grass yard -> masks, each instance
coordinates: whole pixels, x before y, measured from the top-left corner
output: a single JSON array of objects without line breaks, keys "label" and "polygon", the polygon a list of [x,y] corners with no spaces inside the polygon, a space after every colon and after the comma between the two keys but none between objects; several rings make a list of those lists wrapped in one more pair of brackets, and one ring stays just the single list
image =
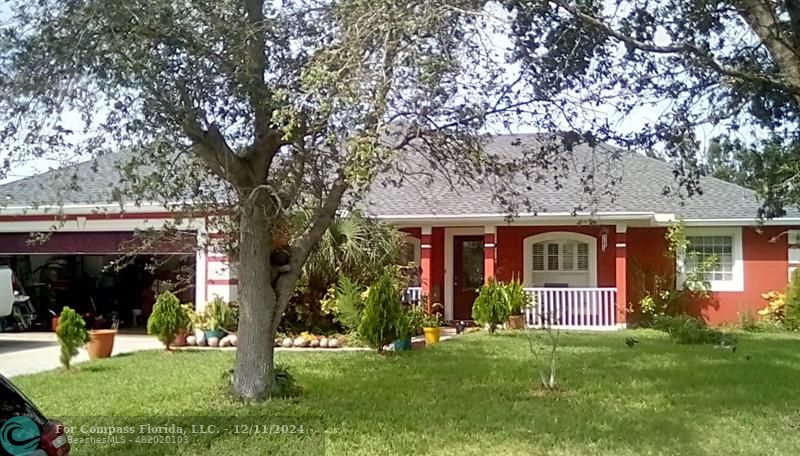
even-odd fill
[{"label": "grass yard", "polygon": [[[304,436],[290,435],[250,437],[243,435],[198,436],[190,448],[161,444],[96,447],[74,446],[74,454],[181,454],[248,455],[273,454],[318,454],[322,444],[327,455],[486,455],[490,454],[545,455],[738,455],[794,455],[800,448],[800,338],[789,335],[741,334],[737,354],[710,346],[677,346],[660,332],[628,331],[608,334],[567,334],[562,337],[560,380],[564,388],[556,394],[542,394],[533,387],[536,370],[525,335],[504,333],[491,337],[483,333],[471,334],[430,349],[383,359],[372,353],[279,353],[279,362],[289,365],[305,392],[301,398],[247,406],[231,400],[224,393],[222,377],[234,359],[232,352],[146,352],[83,365],[73,374],[55,372],[14,379],[18,385],[50,416],[161,416],[236,415],[226,422],[254,422],[256,416],[285,417],[308,428]],[[633,334],[642,342],[631,350],[623,340]],[[97,419],[71,418],[68,424],[97,423]]]}]

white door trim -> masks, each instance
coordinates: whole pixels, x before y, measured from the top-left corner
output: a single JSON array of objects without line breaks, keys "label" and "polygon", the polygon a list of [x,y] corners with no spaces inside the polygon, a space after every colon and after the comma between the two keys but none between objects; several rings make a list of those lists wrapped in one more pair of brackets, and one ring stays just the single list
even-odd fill
[{"label": "white door trim", "polygon": [[453,246],[454,236],[459,235],[477,235],[484,236],[485,230],[482,225],[477,227],[461,228],[445,228],[445,273],[444,296],[445,320],[453,320],[453,315]]}]

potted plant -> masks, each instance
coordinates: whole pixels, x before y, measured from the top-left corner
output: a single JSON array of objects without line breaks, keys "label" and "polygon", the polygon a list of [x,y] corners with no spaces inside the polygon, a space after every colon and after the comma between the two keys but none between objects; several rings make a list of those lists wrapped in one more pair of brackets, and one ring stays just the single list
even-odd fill
[{"label": "potted plant", "polygon": [[174,346],[183,346],[187,345],[187,337],[193,332],[193,323],[195,320],[194,311],[191,304],[181,304],[181,311],[184,315],[181,319],[183,326],[179,328],[175,336],[173,343]]},{"label": "potted plant", "polygon": [[[441,323],[442,323],[440,315],[435,310],[431,314],[422,312],[422,325],[425,338],[426,346],[430,346],[434,345],[440,341],[441,333]],[[433,305],[434,309],[441,307],[441,304],[437,303]]]},{"label": "potted plant", "polygon": [[86,346],[90,359],[106,358],[110,357],[113,350],[114,342],[117,331],[114,327],[111,329],[104,329],[88,330],[89,341]]},{"label": "potted plant", "polygon": [[225,334],[224,328],[230,323],[231,317],[230,308],[221,298],[217,297],[207,304],[205,311],[206,322],[205,335],[206,340],[213,338],[221,339]]},{"label": "potted plant", "polygon": [[521,330],[525,328],[525,323],[523,314],[523,310],[530,304],[530,296],[525,292],[521,282],[516,276],[511,281],[505,284],[506,297],[510,314],[507,323],[509,329],[516,330]]},{"label": "potted plant", "polygon": [[418,322],[417,313],[412,309],[407,309],[402,312],[396,324],[397,339],[393,343],[395,351],[404,351],[411,350],[411,346],[412,336],[415,335],[418,329]]},{"label": "potted plant", "polygon": [[193,329],[194,334],[197,345],[201,346],[205,345],[206,339],[205,333],[208,328],[208,318],[204,312],[192,312],[190,315],[191,326]]}]

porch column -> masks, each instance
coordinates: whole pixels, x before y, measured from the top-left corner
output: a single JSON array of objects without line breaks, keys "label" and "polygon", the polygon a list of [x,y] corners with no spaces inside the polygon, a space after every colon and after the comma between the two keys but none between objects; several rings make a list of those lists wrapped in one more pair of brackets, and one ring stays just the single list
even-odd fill
[{"label": "porch column", "polygon": [[627,308],[627,245],[626,240],[627,224],[621,223],[616,225],[616,278],[615,282],[617,290],[616,315],[616,320],[617,326],[626,326]]},{"label": "porch column", "polygon": [[420,241],[421,246],[420,259],[420,284],[422,289],[422,293],[427,310],[429,314],[432,312],[432,303],[431,299],[432,283],[432,226],[421,226],[421,237]]},{"label": "porch column", "polygon": [[488,283],[489,278],[495,276],[496,234],[496,227],[493,225],[488,225],[484,227],[484,277],[485,283]]}]

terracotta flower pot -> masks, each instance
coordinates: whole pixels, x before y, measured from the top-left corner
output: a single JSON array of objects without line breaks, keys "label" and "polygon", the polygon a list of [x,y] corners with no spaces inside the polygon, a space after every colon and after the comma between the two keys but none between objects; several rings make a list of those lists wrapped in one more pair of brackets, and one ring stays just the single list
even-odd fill
[{"label": "terracotta flower pot", "polygon": [[90,330],[89,333],[90,339],[86,346],[90,359],[106,358],[110,356],[113,350],[114,340],[117,331],[110,329],[105,329],[101,330]]},{"label": "terracotta flower pot", "polygon": [[513,315],[509,317],[507,323],[508,328],[512,330],[520,330],[524,329],[524,317],[521,315]]},{"label": "terracotta flower pot", "polygon": [[425,337],[426,346],[430,346],[438,343],[440,339],[441,333],[441,327],[425,327],[423,329]]},{"label": "terracotta flower pot", "polygon": [[185,331],[179,331],[176,335],[174,340],[171,345],[174,346],[178,347],[182,347],[187,345],[187,337],[188,333],[184,330]]}]

